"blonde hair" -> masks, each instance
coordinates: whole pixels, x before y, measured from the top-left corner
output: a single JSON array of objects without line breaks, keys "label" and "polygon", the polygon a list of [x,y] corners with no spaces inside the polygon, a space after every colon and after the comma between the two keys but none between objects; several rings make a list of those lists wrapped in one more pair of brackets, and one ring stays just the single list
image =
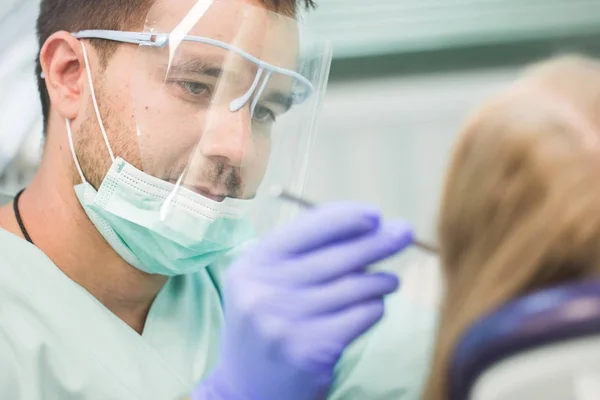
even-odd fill
[{"label": "blonde hair", "polygon": [[428,400],[448,399],[448,376],[451,357],[458,340],[474,321],[510,300],[528,292],[566,281],[580,279],[598,274],[600,267],[600,61],[578,56],[564,56],[532,66],[516,84],[481,108],[463,129],[455,148],[446,179],[440,214],[439,237],[442,264],[447,286],[432,369],[424,397]]}]

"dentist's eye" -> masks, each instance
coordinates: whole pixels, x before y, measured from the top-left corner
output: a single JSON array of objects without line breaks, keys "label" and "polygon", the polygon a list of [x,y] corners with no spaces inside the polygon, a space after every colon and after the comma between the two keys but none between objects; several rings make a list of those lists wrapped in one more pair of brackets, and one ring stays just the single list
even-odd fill
[{"label": "dentist's eye", "polygon": [[258,122],[263,123],[275,123],[277,118],[274,112],[268,108],[263,106],[257,105],[254,111],[253,119]]},{"label": "dentist's eye", "polygon": [[188,92],[190,95],[198,97],[200,96],[205,97],[210,97],[212,92],[212,88],[207,85],[199,82],[187,81],[180,81],[178,84],[181,88]]}]

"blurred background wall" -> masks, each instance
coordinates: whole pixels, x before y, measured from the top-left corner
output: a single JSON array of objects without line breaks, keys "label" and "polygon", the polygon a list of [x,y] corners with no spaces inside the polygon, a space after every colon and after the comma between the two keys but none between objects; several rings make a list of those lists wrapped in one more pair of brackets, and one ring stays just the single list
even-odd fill
[{"label": "blurred background wall", "polygon": [[440,185],[452,142],[464,119],[475,106],[511,81],[525,64],[564,52],[598,53],[600,46],[600,0],[322,0],[316,12],[306,17],[321,36],[333,40],[335,58],[308,181],[307,194],[323,199],[346,198],[375,202],[391,215],[410,218],[424,238],[432,239],[434,234],[433,213],[437,203]]},{"label": "blurred background wall", "polygon": [[38,46],[35,34],[35,24],[38,11],[39,0],[0,0],[0,193],[14,194],[28,183],[37,167],[41,152],[43,127],[40,102],[34,72]]},{"label": "blurred background wall", "polygon": [[[434,241],[436,212],[444,171],[453,139],[470,110],[514,78],[524,64],[563,52],[583,52],[594,55],[600,54],[600,0],[320,0],[318,9],[305,18],[317,31],[319,36],[333,40],[335,56],[328,93],[312,155],[306,186],[306,195],[316,201],[351,199],[376,204],[390,217],[405,218],[415,225],[418,235],[424,239]],[[33,30],[38,0],[1,0],[0,5],[0,192],[12,194],[26,185],[35,169],[41,146],[41,116],[33,72],[36,49]],[[439,290],[439,278],[436,259],[414,249],[385,265],[402,273],[405,278],[404,291],[426,302],[434,302]]]},{"label": "blurred background wall", "polygon": [[[353,199],[378,205],[387,216],[406,219],[413,223],[419,236],[430,241],[435,241],[436,215],[443,178],[453,141],[464,120],[475,106],[514,79],[524,65],[559,53],[578,52],[594,55],[600,54],[600,0],[324,0],[308,19],[322,35],[333,40],[335,52],[329,88],[307,180],[306,195],[317,200]],[[437,260],[418,250],[412,250],[383,265],[404,275],[404,293],[428,304],[436,304],[440,293],[440,279]]]}]

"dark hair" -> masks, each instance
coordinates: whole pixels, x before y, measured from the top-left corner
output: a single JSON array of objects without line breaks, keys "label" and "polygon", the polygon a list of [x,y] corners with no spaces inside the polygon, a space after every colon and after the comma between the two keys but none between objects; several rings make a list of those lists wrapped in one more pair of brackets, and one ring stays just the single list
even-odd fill
[{"label": "dark hair", "polygon": [[[37,25],[38,44],[40,49],[51,35],[60,31],[74,32],[86,29],[121,30],[139,29],[143,26],[147,13],[156,0],[42,0]],[[268,8],[283,14],[294,15],[299,5],[303,5],[306,9],[315,8],[314,0],[259,0]],[[45,82],[41,76],[42,70],[38,54],[36,73],[42,106],[45,127],[47,125],[50,108],[50,101]],[[98,50],[102,67],[104,67],[114,52],[118,44],[114,42],[99,40],[92,40],[91,44]]]}]

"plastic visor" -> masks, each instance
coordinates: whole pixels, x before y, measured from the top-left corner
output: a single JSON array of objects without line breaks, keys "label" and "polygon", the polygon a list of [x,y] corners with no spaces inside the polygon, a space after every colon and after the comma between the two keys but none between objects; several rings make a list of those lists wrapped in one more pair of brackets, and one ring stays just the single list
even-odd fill
[{"label": "plastic visor", "polygon": [[159,0],[150,12],[143,32],[84,31],[77,34],[79,38],[101,38],[139,44],[133,72],[131,90],[143,170],[150,175],[173,184],[173,190],[163,207],[161,218],[169,218],[171,205],[200,195],[213,201],[215,210],[226,209],[228,215],[250,217],[259,233],[293,216],[295,208],[271,198],[270,189],[275,183],[302,193],[311,142],[327,82],[331,60],[331,46],[313,40],[298,20],[258,7],[231,0],[181,0],[174,2]]}]

